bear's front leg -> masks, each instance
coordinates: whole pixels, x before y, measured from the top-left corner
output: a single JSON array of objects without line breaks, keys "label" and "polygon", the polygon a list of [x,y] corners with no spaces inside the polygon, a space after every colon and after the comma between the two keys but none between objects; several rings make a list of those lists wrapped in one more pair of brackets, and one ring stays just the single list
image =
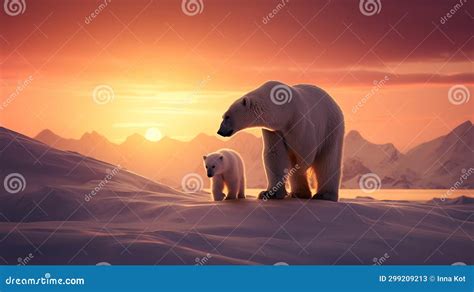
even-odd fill
[{"label": "bear's front leg", "polygon": [[239,182],[234,180],[229,180],[231,181],[226,181],[226,184],[228,189],[228,193],[226,197],[226,200],[233,200],[237,198],[237,196],[239,189]]},{"label": "bear's front leg", "polygon": [[225,196],[223,192],[224,184],[224,182],[221,176],[217,175],[219,176],[216,176],[212,177],[211,184],[212,182],[212,193],[214,201],[221,201],[223,200]]},{"label": "bear's front leg", "polygon": [[287,192],[285,188],[286,174],[284,170],[289,168],[290,163],[284,139],[279,133],[263,129],[262,132],[264,145],[263,154],[265,170],[267,178],[267,190],[260,193],[258,198],[266,200],[269,199],[282,199],[287,196]]}]

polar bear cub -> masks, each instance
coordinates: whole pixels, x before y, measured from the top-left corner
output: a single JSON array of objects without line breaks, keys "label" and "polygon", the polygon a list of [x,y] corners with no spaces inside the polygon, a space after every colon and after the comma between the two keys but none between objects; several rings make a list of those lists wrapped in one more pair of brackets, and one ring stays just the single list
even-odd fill
[{"label": "polar bear cub", "polygon": [[[211,180],[212,193],[214,201],[220,201],[224,199],[229,200],[238,198],[241,199],[245,198],[245,170],[243,161],[241,157],[236,151],[229,149],[222,149],[204,156],[203,157],[207,175]],[[228,190],[227,196],[223,193],[224,185]]]}]

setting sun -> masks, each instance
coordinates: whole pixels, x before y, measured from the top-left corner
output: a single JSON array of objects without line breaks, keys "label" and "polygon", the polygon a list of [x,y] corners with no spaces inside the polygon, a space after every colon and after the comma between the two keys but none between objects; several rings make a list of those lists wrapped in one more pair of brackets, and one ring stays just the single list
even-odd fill
[{"label": "setting sun", "polygon": [[145,138],[150,141],[155,142],[156,142],[162,139],[163,136],[160,130],[156,128],[148,128],[145,134]]}]

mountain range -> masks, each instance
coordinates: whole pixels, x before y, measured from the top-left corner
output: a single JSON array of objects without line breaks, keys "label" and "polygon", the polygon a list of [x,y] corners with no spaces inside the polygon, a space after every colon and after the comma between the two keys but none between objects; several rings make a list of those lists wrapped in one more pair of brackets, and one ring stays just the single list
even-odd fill
[{"label": "mountain range", "polygon": [[[131,171],[171,186],[180,188],[183,177],[190,173],[196,173],[200,175],[206,188],[209,184],[202,163],[202,155],[223,148],[231,148],[241,153],[246,166],[247,186],[253,188],[262,188],[266,186],[266,182],[262,159],[262,142],[260,138],[248,133],[242,132],[225,141],[213,136],[200,134],[190,141],[185,142],[166,137],[157,142],[149,141],[139,134],[133,134],[120,144],[112,143],[97,132],[86,133],[79,139],[67,139],[59,136],[49,130],[43,130],[34,139],[61,150],[72,151],[114,164],[119,164]],[[377,144],[369,142],[358,131],[351,131],[345,136],[344,163],[342,188],[359,188],[360,177],[368,173],[376,174],[381,183],[379,187],[387,189],[450,189],[456,182],[463,180],[460,184],[456,184],[456,188],[474,188],[474,175],[470,175],[474,170],[474,129],[471,121],[466,121],[445,135],[419,145],[405,153],[401,153],[393,144]],[[465,180],[461,178],[464,174],[469,174]]]},{"label": "mountain range", "polygon": [[[10,130],[0,127],[0,223],[0,264],[5,265],[25,265],[25,255],[30,265],[271,265],[280,262],[297,265],[374,265],[374,255],[391,254],[385,265],[448,265],[460,261],[470,266],[474,261],[468,250],[472,249],[473,198],[468,196],[405,201],[396,196],[384,201],[366,197],[351,199],[341,197],[341,204],[312,199],[303,203],[299,199],[273,200],[256,200],[257,190],[248,190],[246,200],[212,202],[210,194],[205,192],[185,193],[127,170],[121,166],[108,163],[70,151],[58,150],[36,140]],[[146,153],[139,150],[155,152],[157,147],[171,151],[154,157],[168,155],[169,161],[149,161],[166,169],[159,174],[166,176],[176,157],[183,158],[181,151],[191,148],[190,144],[167,139],[156,144],[148,144],[138,136],[133,136],[123,145],[112,145],[98,135],[93,133],[84,136],[83,143],[96,143],[80,151],[111,151],[108,157],[114,157],[120,151],[130,156],[128,160],[138,163],[134,157],[146,161]],[[406,159],[389,145],[368,145],[351,152],[354,165],[359,165],[364,172],[371,169],[382,170],[385,165]],[[255,137],[244,134],[225,142],[201,135],[195,139],[193,147],[213,147],[230,144],[241,149],[247,148],[245,155],[260,155],[248,142]],[[458,158],[459,150],[465,149],[459,144],[445,145],[450,138],[446,137],[430,144],[433,151],[451,149],[441,163],[455,171],[459,165],[445,163],[445,159]],[[362,156],[377,149],[393,156],[375,152],[360,166]],[[348,140],[362,141],[358,133],[349,133]],[[75,145],[78,141],[58,140],[66,144]],[[431,160],[420,164],[420,168],[430,166]],[[428,145],[413,150],[413,155],[420,151]],[[145,143],[137,149],[135,143]],[[363,195],[363,190],[355,190],[358,194]],[[131,154],[126,149],[139,151]],[[462,130],[455,135],[466,134]]]}]

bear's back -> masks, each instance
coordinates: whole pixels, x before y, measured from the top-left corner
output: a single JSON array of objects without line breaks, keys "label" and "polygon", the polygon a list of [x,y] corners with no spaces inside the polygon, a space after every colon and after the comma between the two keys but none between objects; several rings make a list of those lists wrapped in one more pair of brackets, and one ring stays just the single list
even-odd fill
[{"label": "bear's back", "polygon": [[342,110],[333,98],[325,91],[317,86],[306,84],[299,84],[292,87],[297,93],[297,101],[295,110],[300,113],[305,113],[305,116],[312,121],[310,122],[305,119],[301,119],[301,115],[296,115],[297,121],[301,123],[307,123],[306,128],[315,129],[317,138],[319,140],[323,140],[331,133],[343,133],[335,135],[343,135],[344,131],[344,116]]},{"label": "bear's back", "polygon": [[306,84],[297,84],[299,85],[294,85],[293,88],[299,93],[300,97],[306,101],[311,102],[322,102],[327,100],[328,101],[334,101],[331,97],[327,92],[320,88],[314,85]]},{"label": "bear's back", "polygon": [[[300,84],[292,86],[298,93],[299,97],[303,103],[303,109],[314,108],[314,112],[319,115],[318,111],[322,110],[323,111],[332,113],[332,118],[339,121],[343,119],[343,114],[341,109],[334,99],[324,90],[316,86],[308,84]],[[318,106],[313,106],[316,104]]]},{"label": "bear's back", "polygon": [[240,154],[236,151],[232,149],[224,148],[217,151],[220,153],[224,156],[224,160],[231,164],[232,167],[238,166],[237,167],[239,171],[243,171],[244,163],[243,165],[243,160]]}]

